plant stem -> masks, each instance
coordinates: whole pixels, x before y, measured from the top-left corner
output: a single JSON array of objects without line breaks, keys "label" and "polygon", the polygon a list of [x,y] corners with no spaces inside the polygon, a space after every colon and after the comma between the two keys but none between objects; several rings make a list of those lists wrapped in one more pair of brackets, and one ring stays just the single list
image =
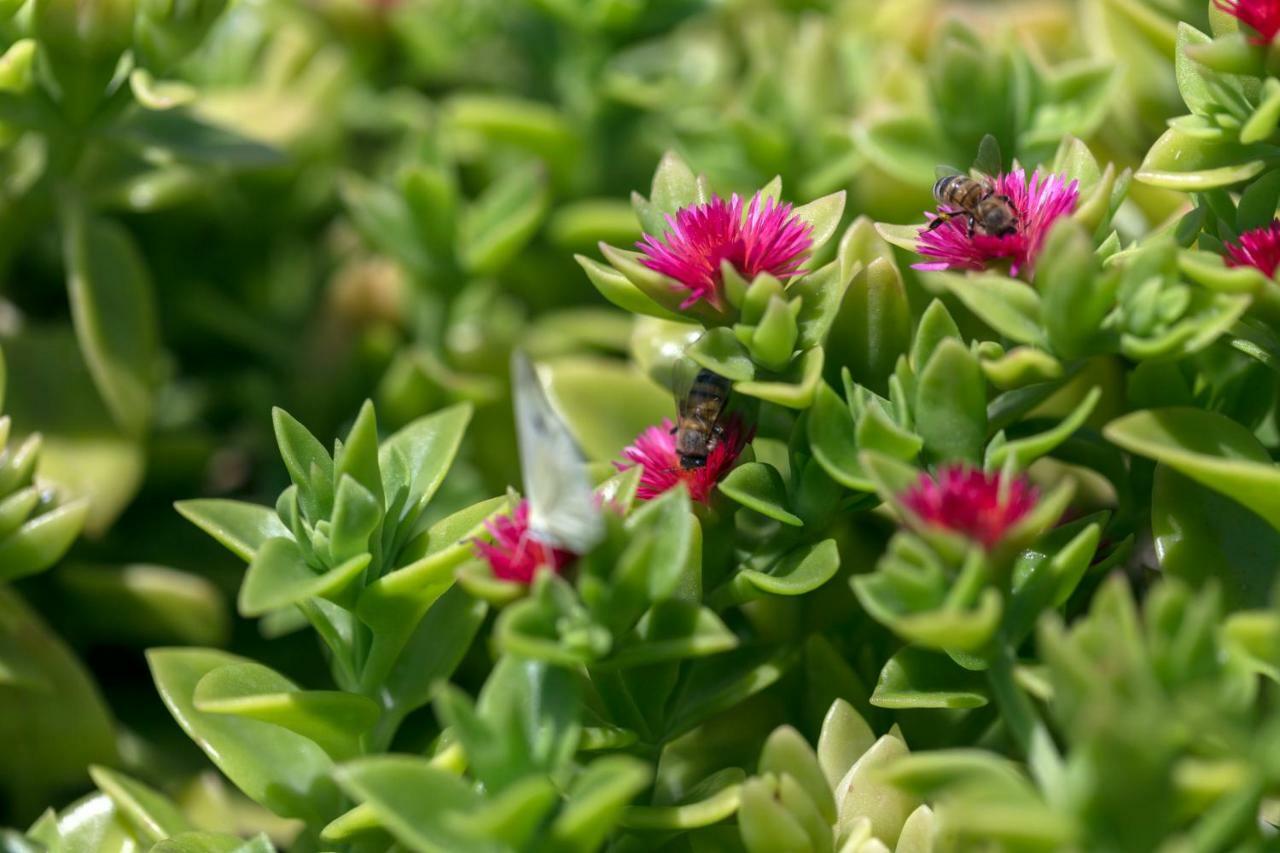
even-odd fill
[{"label": "plant stem", "polygon": [[1012,651],[1004,642],[1000,642],[987,671],[988,679],[1006,727],[1024,757],[1030,755],[1033,734],[1042,724],[1030,700],[1015,682],[1013,673],[1014,659]]}]

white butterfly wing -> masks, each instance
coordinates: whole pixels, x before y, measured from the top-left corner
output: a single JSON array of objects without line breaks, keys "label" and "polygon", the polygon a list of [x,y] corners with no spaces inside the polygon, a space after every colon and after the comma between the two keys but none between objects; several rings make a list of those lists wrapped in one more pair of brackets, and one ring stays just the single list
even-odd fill
[{"label": "white butterfly wing", "polygon": [[524,353],[516,352],[512,358],[512,383],[518,442],[526,497],[529,503],[531,533],[544,543],[580,554],[591,549],[603,537],[603,527],[583,456],[567,427],[553,409],[532,364]]}]

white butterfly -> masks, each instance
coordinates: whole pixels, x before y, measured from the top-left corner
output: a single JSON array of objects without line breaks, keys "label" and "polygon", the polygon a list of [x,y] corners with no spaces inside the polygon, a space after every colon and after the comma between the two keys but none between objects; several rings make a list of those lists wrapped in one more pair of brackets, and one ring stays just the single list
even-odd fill
[{"label": "white butterfly", "polygon": [[522,352],[516,351],[512,357],[512,383],[518,442],[526,497],[529,504],[530,531],[540,542],[578,554],[586,553],[603,538],[603,525],[588,474],[585,460],[567,427],[552,407],[531,362]]}]

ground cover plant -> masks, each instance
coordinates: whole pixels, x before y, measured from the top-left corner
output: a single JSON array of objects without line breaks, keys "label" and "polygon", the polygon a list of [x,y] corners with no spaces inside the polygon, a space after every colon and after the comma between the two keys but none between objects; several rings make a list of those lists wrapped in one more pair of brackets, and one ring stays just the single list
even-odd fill
[{"label": "ground cover plant", "polygon": [[1280,843],[1280,393],[1280,3],[1269,0],[726,0],[9,0],[0,3],[0,786],[0,851],[34,851],[875,853],[879,851],[1265,851]]}]

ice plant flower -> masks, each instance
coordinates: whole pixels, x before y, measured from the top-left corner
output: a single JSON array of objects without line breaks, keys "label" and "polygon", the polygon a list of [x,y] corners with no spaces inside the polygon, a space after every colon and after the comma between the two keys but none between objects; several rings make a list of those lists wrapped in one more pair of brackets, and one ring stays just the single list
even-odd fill
[{"label": "ice plant flower", "polygon": [[1280,0],[1214,0],[1214,7],[1223,12],[1236,18],[1253,29],[1258,34],[1249,40],[1255,44],[1262,45],[1269,44],[1280,30]]},{"label": "ice plant flower", "polygon": [[1013,526],[1033,509],[1038,499],[1038,491],[1022,476],[1007,479],[999,472],[988,472],[965,465],[949,465],[941,468],[935,478],[925,473],[900,496],[901,503],[925,524],[961,534],[990,548],[999,543]]},{"label": "ice plant flower", "polygon": [[1271,221],[1270,225],[1247,231],[1240,235],[1237,241],[1225,244],[1227,265],[1234,267],[1253,267],[1269,277],[1273,277],[1280,263],[1280,219]]},{"label": "ice plant flower", "polygon": [[529,530],[529,508],[527,500],[522,500],[511,514],[498,516],[484,524],[493,542],[481,539],[473,539],[473,545],[478,554],[489,563],[495,578],[527,585],[531,583],[538,567],[546,566],[558,573],[577,558],[576,554],[538,542]]},{"label": "ice plant flower", "polygon": [[621,472],[639,465],[643,468],[636,496],[641,500],[651,500],[683,482],[694,501],[707,503],[716,484],[733,466],[736,460],[753,436],[754,430],[748,429],[739,415],[731,414],[722,422],[723,432],[708,455],[705,467],[693,469],[682,469],[677,455],[674,423],[669,419],[664,419],[661,425],[647,428],[622,452],[627,462],[615,462],[615,467]]},{"label": "ice plant flower", "polygon": [[784,280],[797,275],[812,245],[812,227],[794,214],[792,206],[756,192],[743,212],[743,198],[734,193],[728,200],[713,195],[710,201],[684,208],[665,218],[670,229],[660,238],[647,234],[637,245],[643,255],[641,262],[650,269],[674,279],[689,294],[680,307],[687,308],[701,299],[721,308],[721,263],[727,260],[748,282],[763,272]]},{"label": "ice plant flower", "polygon": [[[918,233],[917,252],[930,260],[912,265],[915,269],[933,271],[952,269],[967,270],[985,270],[990,262],[1006,259],[1010,260],[1010,274],[1016,276],[1025,270],[1029,273],[1053,223],[1074,210],[1079,198],[1078,181],[1068,182],[1059,175],[1034,172],[1029,182],[1023,168],[992,178],[996,193],[1008,196],[1017,215],[1016,233],[1000,236],[988,235],[978,229],[971,235],[967,216],[960,214],[932,230],[923,225]],[[950,208],[941,208],[942,213],[958,213]],[[930,223],[938,214],[928,213]]]}]

